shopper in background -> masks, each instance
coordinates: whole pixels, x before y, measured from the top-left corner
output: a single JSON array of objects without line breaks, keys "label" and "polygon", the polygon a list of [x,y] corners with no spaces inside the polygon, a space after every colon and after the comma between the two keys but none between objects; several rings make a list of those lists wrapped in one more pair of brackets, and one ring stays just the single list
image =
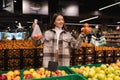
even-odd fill
[{"label": "shopper in background", "polygon": [[44,43],[44,47],[43,52],[44,53],[43,60],[43,65],[44,67],[48,67],[49,60],[50,61],[56,61],[58,62],[58,66],[70,66],[70,54],[71,50],[70,52],[71,49],[69,48],[77,47],[79,43],[79,46],[81,41],[80,39],[76,40],[72,37],[72,36],[66,29],[64,25],[65,21],[64,23],[64,18],[62,14],[58,13],[55,13],[53,16],[51,23],[51,27],[52,29],[45,31],[44,35],[41,37],[40,37],[37,39],[33,37],[32,36],[33,42],[33,44],[37,46],[38,46],[42,43]]},{"label": "shopper in background", "polygon": [[92,28],[88,26],[90,25],[87,23],[86,23],[83,25],[85,26],[81,28],[81,32],[83,36],[84,35],[86,39],[87,37],[87,42],[90,43],[92,35]]}]

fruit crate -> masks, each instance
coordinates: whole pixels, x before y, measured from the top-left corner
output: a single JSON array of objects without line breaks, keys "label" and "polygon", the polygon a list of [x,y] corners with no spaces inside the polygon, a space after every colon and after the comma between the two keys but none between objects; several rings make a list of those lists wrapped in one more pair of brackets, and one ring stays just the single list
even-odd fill
[{"label": "fruit crate", "polygon": [[[18,71],[17,69],[16,70],[9,70],[9,71],[0,71],[0,75],[4,74],[5,76],[4,76],[4,80],[22,80],[22,78],[21,78],[21,70],[19,70],[20,72],[18,73],[16,71]],[[9,76],[13,76],[13,78]],[[19,74],[19,75],[18,75]],[[14,75],[14,76],[13,75]],[[18,77],[19,77],[19,78]],[[9,79],[8,79],[9,78]],[[1,79],[0,79],[1,80]],[[3,80],[3,79],[2,79]]]},{"label": "fruit crate", "polygon": [[80,68],[82,66],[86,66],[84,67],[89,66],[90,68],[94,66],[97,67],[98,67],[102,64],[89,64],[87,65],[83,65],[71,66],[68,68],[75,74],[77,74],[83,77],[83,80],[87,80],[83,75],[76,72],[71,69],[72,68]]},{"label": "fruit crate", "polygon": [[71,75],[63,76],[59,76],[46,78],[36,79],[29,79],[32,80],[86,80],[83,76],[75,74],[69,74]]},{"label": "fruit crate", "polygon": [[105,55],[104,56],[104,51],[102,50],[97,50],[96,52],[95,50],[96,56],[96,58],[104,57]]},{"label": "fruit crate", "polygon": [[0,49],[0,59],[4,59],[4,50]]},{"label": "fruit crate", "polygon": [[68,67],[72,72],[73,73],[77,73],[70,69],[73,67],[74,68],[80,68],[82,66],[87,66],[91,67],[96,66],[94,67],[98,67],[102,64],[89,64],[85,65],[81,65],[73,66]]},{"label": "fruit crate", "polygon": [[76,55],[84,54],[84,52],[83,48],[79,48],[81,49],[76,49],[75,52]]},{"label": "fruit crate", "polygon": [[97,64],[100,63],[104,63],[104,61],[105,63],[104,58],[96,58],[96,62]]},{"label": "fruit crate", "polygon": [[[75,80],[77,79],[73,79],[71,76],[72,79],[69,79],[69,75],[70,76],[73,75],[73,71],[72,71],[67,67],[63,66],[59,66],[58,69],[59,70],[63,70],[68,74],[64,76],[55,76],[43,78],[35,78],[28,79],[27,80]],[[30,70],[30,68],[26,69],[23,69],[22,72],[22,80],[25,80],[27,79],[25,79],[24,78],[24,74],[23,74],[25,70]],[[35,68],[36,71],[38,68]],[[80,79],[78,80],[82,80],[84,79]],[[44,69],[47,70],[47,68]],[[43,66],[43,68],[44,68],[44,67]],[[79,78],[80,78],[80,77],[79,76]],[[64,79],[64,78],[65,78],[66,79]],[[67,79],[67,78],[68,78],[68,79]]]},{"label": "fruit crate", "polygon": [[106,50],[106,57],[110,57],[114,56],[114,51],[112,50]]},{"label": "fruit crate", "polygon": [[33,59],[34,55],[34,49],[22,49],[23,51],[23,57],[26,58],[31,58],[32,57]]},{"label": "fruit crate", "polygon": [[120,57],[120,50],[115,50],[114,53],[116,57]]},{"label": "fruit crate", "polygon": [[20,49],[8,49],[7,51],[8,55],[7,53],[8,57],[9,58],[18,58],[16,59],[20,58]]},{"label": "fruit crate", "polygon": [[7,66],[5,66],[7,70],[8,70],[20,69],[20,59],[16,59],[12,58],[14,59],[8,59],[7,62]]},{"label": "fruit crate", "polygon": [[95,50],[94,51],[94,47],[87,47],[86,50],[86,54],[93,55]]}]

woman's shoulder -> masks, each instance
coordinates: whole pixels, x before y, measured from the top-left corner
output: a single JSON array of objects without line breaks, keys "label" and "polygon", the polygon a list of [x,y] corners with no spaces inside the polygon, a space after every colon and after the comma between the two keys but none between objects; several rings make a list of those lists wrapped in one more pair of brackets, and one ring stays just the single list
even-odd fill
[{"label": "woman's shoulder", "polygon": [[46,29],[45,34],[49,33],[53,33],[56,32],[52,29],[48,30],[47,31]]}]

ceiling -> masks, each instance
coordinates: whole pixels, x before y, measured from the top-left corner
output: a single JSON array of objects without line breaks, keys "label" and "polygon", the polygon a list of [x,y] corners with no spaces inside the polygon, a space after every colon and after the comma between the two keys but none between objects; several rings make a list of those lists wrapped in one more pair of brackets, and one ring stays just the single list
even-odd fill
[{"label": "ceiling", "polygon": [[[99,9],[106,6],[117,3],[118,2],[120,2],[120,0],[58,0],[58,1],[56,0],[47,0],[50,2],[48,3],[52,5],[48,7],[51,9],[49,10],[54,12],[58,10],[55,9],[59,9],[61,6],[59,5],[59,1],[67,1],[65,2],[70,1],[76,1],[79,6],[79,16],[72,18],[74,17],[66,17],[67,19],[66,23],[67,22],[80,23],[79,21],[83,20],[97,16],[99,16],[98,18],[87,21],[86,22],[93,24],[101,24],[120,25],[120,24],[116,23],[119,21],[120,23],[120,4],[110,7],[100,11]],[[28,16],[30,17],[25,16],[25,18],[20,16],[22,15],[21,14],[19,15],[14,14],[13,13],[12,18],[8,19],[9,17],[8,18],[4,16],[7,16],[3,14],[5,13],[3,12],[4,13],[0,13],[0,22],[6,21],[10,21],[9,22],[13,20],[14,21],[17,19],[15,18],[20,19],[24,18],[24,21],[26,21],[34,18],[36,15],[34,15],[34,17],[30,15]],[[17,4],[16,9],[17,10],[21,10],[21,9],[20,5],[22,4],[16,3]],[[41,20],[43,20],[47,21],[44,19],[48,19],[48,17],[46,18]],[[22,0],[17,0],[21,3]],[[64,4],[69,4],[67,3],[61,3]],[[7,1],[12,1],[10,0],[9,0]],[[38,1],[43,1],[41,0],[40,0]],[[31,17],[30,18],[30,19],[27,18]],[[35,0],[37,1],[39,0]],[[6,14],[8,15],[10,14]],[[38,18],[38,15],[37,16]]]},{"label": "ceiling", "polygon": [[[82,19],[80,20],[90,18],[95,16],[98,15],[99,17],[95,19],[88,21],[90,23],[99,23],[114,24],[118,24],[116,22],[120,21],[120,0],[103,0],[105,1],[101,0],[79,0],[79,8],[80,12],[79,10],[80,16],[83,15]],[[119,1],[119,4],[117,5],[112,6],[108,8],[101,10],[98,9],[108,6],[112,4],[118,3]]]}]

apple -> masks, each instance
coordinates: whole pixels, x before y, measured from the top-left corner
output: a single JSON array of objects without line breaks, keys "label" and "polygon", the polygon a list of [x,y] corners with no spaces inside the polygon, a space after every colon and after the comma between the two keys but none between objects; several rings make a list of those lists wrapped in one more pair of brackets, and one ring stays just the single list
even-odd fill
[{"label": "apple", "polygon": [[92,78],[88,78],[87,80],[92,80]]},{"label": "apple", "polygon": [[29,68],[30,73],[33,73],[35,71],[32,67],[30,70]]},{"label": "apple", "polygon": [[81,66],[80,69],[85,70],[85,66]]},{"label": "apple", "polygon": [[54,72],[52,72],[52,76],[56,76],[58,75]]},{"label": "apple", "polygon": [[98,72],[96,73],[100,72],[101,68],[100,67],[96,67],[95,70],[95,72]]},{"label": "apple", "polygon": [[107,78],[104,79],[106,80],[113,80],[113,78],[109,77]]},{"label": "apple", "polygon": [[42,72],[46,71],[45,70],[45,69],[46,68],[42,67],[37,70],[40,70]]},{"label": "apple", "polygon": [[99,73],[104,74],[106,73],[102,70],[100,70]]},{"label": "apple", "polygon": [[7,80],[12,80],[12,77],[9,75],[7,75]]},{"label": "apple", "polygon": [[92,78],[92,80],[99,80],[96,78]]},{"label": "apple", "polygon": [[33,78],[32,74],[26,74],[25,77],[25,79],[28,79]]},{"label": "apple", "polygon": [[11,76],[13,79],[14,75],[14,72],[12,71],[8,71],[6,75],[9,76]]},{"label": "apple", "polygon": [[37,73],[34,73],[33,76],[35,78],[41,78],[41,75]]},{"label": "apple", "polygon": [[103,64],[99,67],[103,70],[104,70],[108,67],[104,64]]},{"label": "apple", "polygon": [[116,64],[119,68],[120,66],[120,62],[118,62],[120,61],[116,62]]},{"label": "apple", "polygon": [[111,72],[114,72],[114,68],[111,66],[110,66],[107,68],[111,70]]},{"label": "apple", "polygon": [[41,78],[45,78],[46,76],[45,75],[41,75]]},{"label": "apple", "polygon": [[84,71],[81,69],[79,69],[78,72],[79,74],[83,74]]},{"label": "apple", "polygon": [[85,72],[86,70],[88,72],[90,69],[89,65],[88,67],[87,65],[85,68]]},{"label": "apple", "polygon": [[5,75],[0,75],[0,80],[7,80],[7,76]]},{"label": "apple", "polygon": [[24,75],[29,74],[30,74],[30,71],[29,70],[25,70],[23,73]]},{"label": "apple", "polygon": [[120,70],[115,70],[114,74],[118,76],[120,76]]},{"label": "apple", "polygon": [[14,76],[19,76],[20,74],[20,70],[14,70]]},{"label": "apple", "polygon": [[113,71],[108,68],[106,68],[105,71],[106,75],[107,74],[113,73],[111,72]]},{"label": "apple", "polygon": [[97,78],[100,80],[105,80],[105,76],[106,78],[105,74],[103,74],[99,73],[98,75],[97,73]]},{"label": "apple", "polygon": [[61,72],[63,76],[67,75],[67,74],[63,69]]},{"label": "apple", "polygon": [[50,71],[46,70],[44,74],[47,76],[45,77],[50,77]]},{"label": "apple", "polygon": [[12,79],[14,80],[20,80],[20,76],[17,76]]},{"label": "apple", "polygon": [[120,80],[120,77],[119,76],[115,76],[114,79],[115,80]]},{"label": "apple", "polygon": [[35,39],[39,39],[39,36],[36,34],[35,34],[31,36],[33,37],[31,38]]},{"label": "apple", "polygon": [[111,73],[112,74],[108,74],[107,77],[110,78],[114,78],[115,76],[115,74]]},{"label": "apple", "polygon": [[83,73],[83,76],[87,78],[88,76],[88,74],[85,70]]},{"label": "apple", "polygon": [[62,74],[60,70],[58,70],[54,72],[58,75],[56,76],[62,76]]},{"label": "apple", "polygon": [[95,76],[95,71],[93,70],[91,70],[88,72],[88,76],[91,78]]}]

